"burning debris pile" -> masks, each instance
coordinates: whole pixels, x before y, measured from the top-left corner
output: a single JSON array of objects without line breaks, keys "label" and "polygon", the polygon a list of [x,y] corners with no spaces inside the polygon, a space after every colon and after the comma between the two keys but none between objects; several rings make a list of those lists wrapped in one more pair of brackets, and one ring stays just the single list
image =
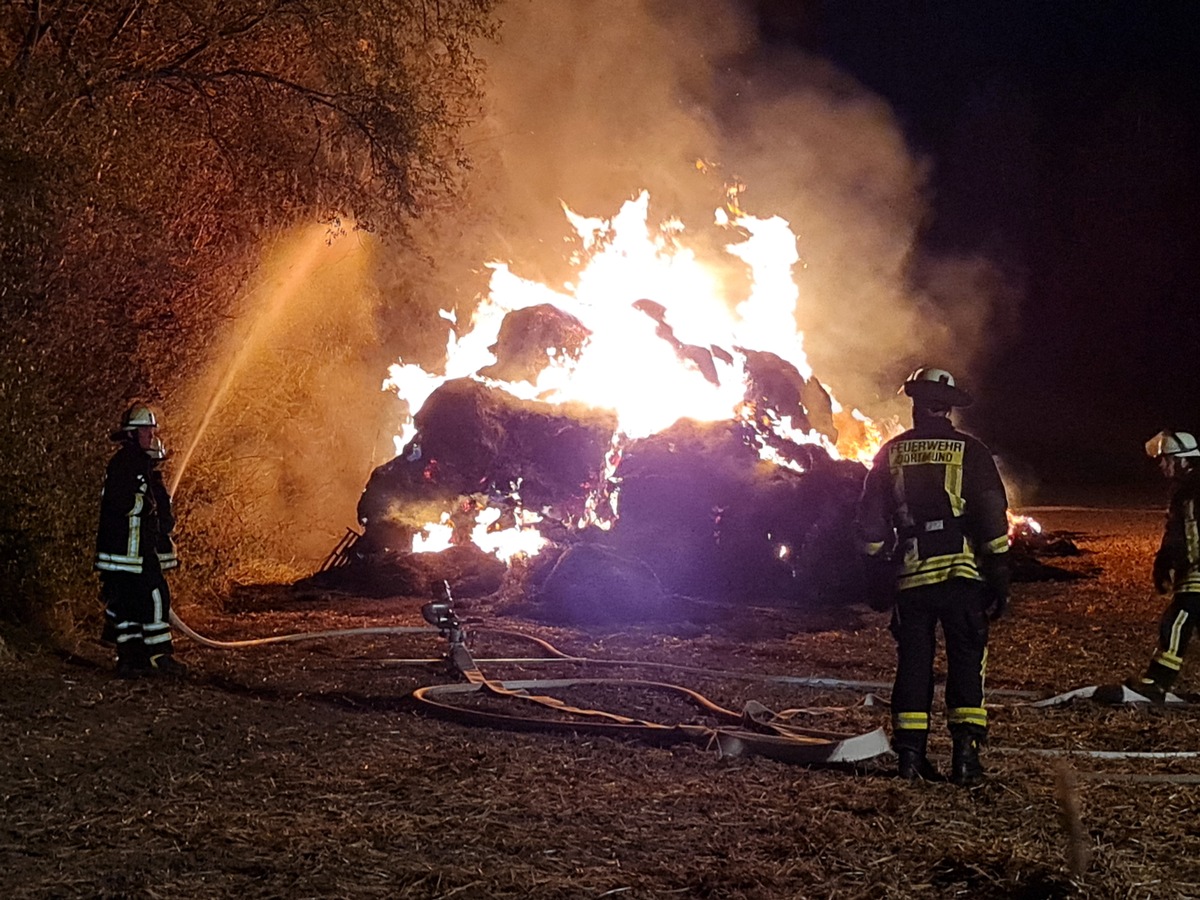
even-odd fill
[{"label": "burning debris pile", "polygon": [[679,222],[647,228],[648,196],[642,193],[609,222],[568,214],[580,238],[577,279],[559,290],[518,278],[504,264],[494,264],[491,286],[465,329],[453,318],[443,375],[407,363],[394,365],[388,382],[415,413],[397,438],[398,455],[373,473],[358,505],[363,534],[323,579],[368,595],[424,594],[445,579],[458,597],[491,594],[505,583],[537,604],[543,617],[559,622],[616,624],[682,618],[687,598],[735,604],[846,604],[866,599],[853,519],[866,468],[863,464],[888,435],[868,418],[840,406],[809,369],[795,323],[797,242],[786,221],[746,216],[732,199],[715,217],[737,240],[725,248],[747,268],[749,294],[737,305],[728,301],[711,271],[683,246]]},{"label": "burning debris pile", "polygon": [[1086,553],[1073,540],[1074,535],[1063,532],[1045,532],[1037,521],[1026,516],[1010,514],[1010,563],[1013,581],[1067,581],[1081,578],[1086,576],[1076,569],[1069,569],[1044,561],[1048,559],[1059,559],[1082,556]]},{"label": "burning debris pile", "polygon": [[792,445],[793,454],[803,456],[804,472],[761,459],[762,436],[748,423],[737,421],[701,423],[683,419],[658,434],[631,442],[615,472],[620,488],[620,516],[612,535],[613,546],[622,554],[642,561],[652,568],[669,591],[688,595],[749,601],[848,602],[859,599],[858,558],[853,529],[854,508],[866,469],[855,462],[836,462],[817,445]]},{"label": "burning debris pile", "polygon": [[[458,565],[491,535],[515,531],[535,538],[526,550],[542,550],[531,574],[549,616],[579,622],[647,620],[667,615],[671,595],[733,600],[851,602],[860,590],[852,518],[864,471],[861,464],[834,460],[818,445],[775,446],[806,465],[804,472],[761,459],[762,436],[743,421],[705,422],[683,419],[659,433],[609,449],[615,426],[612,412],[517,400],[500,388],[461,378],[438,387],[415,418],[418,434],[401,455],[374,471],[358,507],[365,531],[342,578],[364,568],[377,580],[386,572],[400,573],[400,582],[428,573],[411,571],[411,550],[432,518],[448,530],[448,565]],[[461,581],[463,572],[445,571],[446,580]],[[478,551],[479,564],[495,558]],[[383,577],[394,589],[395,577]]]},{"label": "burning debris pile", "polygon": [[588,515],[588,508],[604,490],[604,466],[616,425],[614,413],[575,405],[559,406],[516,398],[500,388],[465,378],[448,381],[434,391],[413,419],[418,434],[397,457],[374,471],[359,501],[358,516],[366,531],[347,557],[350,564],[336,571],[339,580],[350,579],[360,591],[371,594],[425,594],[429,585],[448,580],[460,597],[491,593],[498,588],[507,569],[505,561],[517,554],[534,555],[548,543],[564,541]]},{"label": "burning debris pile", "polygon": [[[740,414],[717,422],[683,418],[653,434],[631,440],[620,431],[616,412],[575,402],[558,404],[519,399],[486,378],[534,383],[550,359],[579,358],[590,334],[579,320],[545,303],[507,313],[490,350],[496,359],[469,378],[452,379],[435,389],[414,417],[415,434],[396,458],[374,471],[358,506],[365,533],[337,577],[387,594],[422,588],[421,581],[450,581],[458,595],[499,586],[495,557],[479,548],[512,555],[500,535],[528,554],[541,551],[525,586],[540,602],[544,614],[560,621],[606,623],[652,620],[679,616],[678,595],[724,601],[845,603],[860,599],[862,583],[853,532],[854,507],[866,469],[859,463],[834,459],[820,443],[792,441],[770,426],[783,418],[831,443],[837,438],[831,398],[820,384],[774,353],[683,344],[676,338],[661,305],[641,299],[632,306],[649,317],[656,336],[702,379],[718,385],[717,364],[744,360]],[[425,552],[433,529],[449,547],[433,559]]]}]

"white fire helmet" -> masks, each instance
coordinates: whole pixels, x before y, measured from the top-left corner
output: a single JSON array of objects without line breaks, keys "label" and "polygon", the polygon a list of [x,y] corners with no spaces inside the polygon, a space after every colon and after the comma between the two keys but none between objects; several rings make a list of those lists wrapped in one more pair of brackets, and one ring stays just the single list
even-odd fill
[{"label": "white fire helmet", "polygon": [[135,403],[126,410],[121,419],[120,431],[132,431],[140,427],[150,427],[157,428],[158,424],[154,413],[147,405],[140,403]]},{"label": "white fire helmet", "polygon": [[1186,458],[1193,458],[1200,457],[1200,448],[1194,435],[1188,432],[1163,430],[1146,442],[1145,447],[1146,452],[1151,458],[1158,459],[1163,457]]},{"label": "white fire helmet", "polygon": [[964,407],[971,404],[972,398],[967,392],[957,386],[953,375],[944,369],[932,367],[919,367],[906,379],[901,388],[901,392],[916,400],[920,400],[940,407]]}]

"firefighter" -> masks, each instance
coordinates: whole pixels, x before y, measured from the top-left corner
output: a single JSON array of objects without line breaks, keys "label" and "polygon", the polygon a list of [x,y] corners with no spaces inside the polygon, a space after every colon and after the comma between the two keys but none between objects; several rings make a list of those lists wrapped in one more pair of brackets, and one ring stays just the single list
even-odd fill
[{"label": "firefighter", "polygon": [[968,406],[972,399],[945,370],[923,366],[912,373],[900,389],[912,400],[913,427],[887,442],[878,452],[865,482],[857,517],[876,610],[892,610],[891,629],[897,643],[897,669],[892,697],[893,737],[901,778],[935,780],[941,777],[926,755],[934,686],[933,677],[937,624],[941,622],[947,659],[946,700],[948,724],[953,744],[951,781],[971,787],[984,778],[978,752],[987,735],[987,712],[983,705],[983,685],[989,624],[1007,611],[1009,582],[1007,505],[1006,492],[989,449],[978,440],[955,429],[950,418],[952,408]]},{"label": "firefighter", "polygon": [[178,565],[172,537],[174,518],[171,500],[159,468],[166,455],[157,434],[158,422],[155,413],[143,403],[135,403],[124,412],[118,429],[110,437],[120,445],[108,463],[102,492],[94,568],[99,572],[102,599],[106,605],[104,637],[116,643],[118,676],[132,678],[148,675],[182,677],[187,669],[174,659],[170,626],[170,593],[164,573]]},{"label": "firefighter", "polygon": [[1143,676],[1126,681],[1127,686],[1151,700],[1162,703],[1179,673],[1185,652],[1200,612],[1200,534],[1197,523],[1197,503],[1200,498],[1200,453],[1195,436],[1189,432],[1163,430],[1145,444],[1146,453],[1158,462],[1161,471],[1173,484],[1164,531],[1152,568],[1154,586],[1159,594],[1171,594],[1171,601],[1160,620],[1158,647]]}]

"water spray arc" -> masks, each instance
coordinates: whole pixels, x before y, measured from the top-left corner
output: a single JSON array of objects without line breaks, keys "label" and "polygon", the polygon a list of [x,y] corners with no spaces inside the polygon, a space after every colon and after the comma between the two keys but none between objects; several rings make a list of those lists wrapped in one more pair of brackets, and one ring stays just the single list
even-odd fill
[{"label": "water spray arc", "polygon": [[169,491],[174,494],[197,448],[213,419],[248,360],[259,349],[278,321],[283,312],[320,265],[329,264],[344,257],[346,251],[338,249],[343,256],[330,258],[333,252],[334,236],[330,226],[317,224],[306,229],[289,256],[284,275],[273,284],[258,286],[247,297],[247,307],[256,294],[265,293],[268,301],[255,313],[249,313],[244,333],[212,394],[190,442],[173,470]]},{"label": "water spray arc", "polygon": [[[339,256],[332,256],[335,234],[332,226],[316,224],[306,228],[289,255],[283,276],[271,286],[268,303],[249,320],[243,336],[211,396],[192,439],[174,468],[169,487],[171,494],[175,494],[191,459],[214,417],[247,362],[279,320],[283,312],[320,265],[330,265],[343,259],[353,250],[339,249]],[[264,639],[224,642],[211,640],[195,632],[172,610],[169,618],[174,627],[199,644],[212,648],[228,649],[313,639],[338,635],[392,634],[436,630],[425,628],[367,628],[280,636]],[[247,295],[247,302],[257,293],[266,291],[264,285]]]}]

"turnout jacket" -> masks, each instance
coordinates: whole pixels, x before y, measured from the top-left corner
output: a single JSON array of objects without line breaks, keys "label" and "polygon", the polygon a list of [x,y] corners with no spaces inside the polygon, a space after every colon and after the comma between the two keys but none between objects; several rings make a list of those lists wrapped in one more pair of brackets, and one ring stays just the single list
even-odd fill
[{"label": "turnout jacket", "polygon": [[1156,584],[1164,589],[1170,589],[1177,593],[1200,593],[1200,534],[1197,523],[1197,506],[1200,499],[1200,480],[1193,474],[1175,488],[1170,499],[1164,531],[1154,566]]},{"label": "turnout jacket", "polygon": [[157,460],[152,459],[134,443],[125,441],[109,461],[102,492],[94,568],[102,572],[120,572],[137,574],[169,570],[178,564],[171,533],[175,523],[170,496],[164,484]]},{"label": "turnout jacket", "polygon": [[871,558],[893,561],[896,566],[896,588],[902,590],[944,582],[953,578],[986,581],[991,563],[1007,562],[1008,540],[1007,502],[1004,487],[989,449],[977,439],[956,430],[948,419],[938,417],[916,426],[882,445],[866,478],[858,512],[858,526],[864,552]]}]

